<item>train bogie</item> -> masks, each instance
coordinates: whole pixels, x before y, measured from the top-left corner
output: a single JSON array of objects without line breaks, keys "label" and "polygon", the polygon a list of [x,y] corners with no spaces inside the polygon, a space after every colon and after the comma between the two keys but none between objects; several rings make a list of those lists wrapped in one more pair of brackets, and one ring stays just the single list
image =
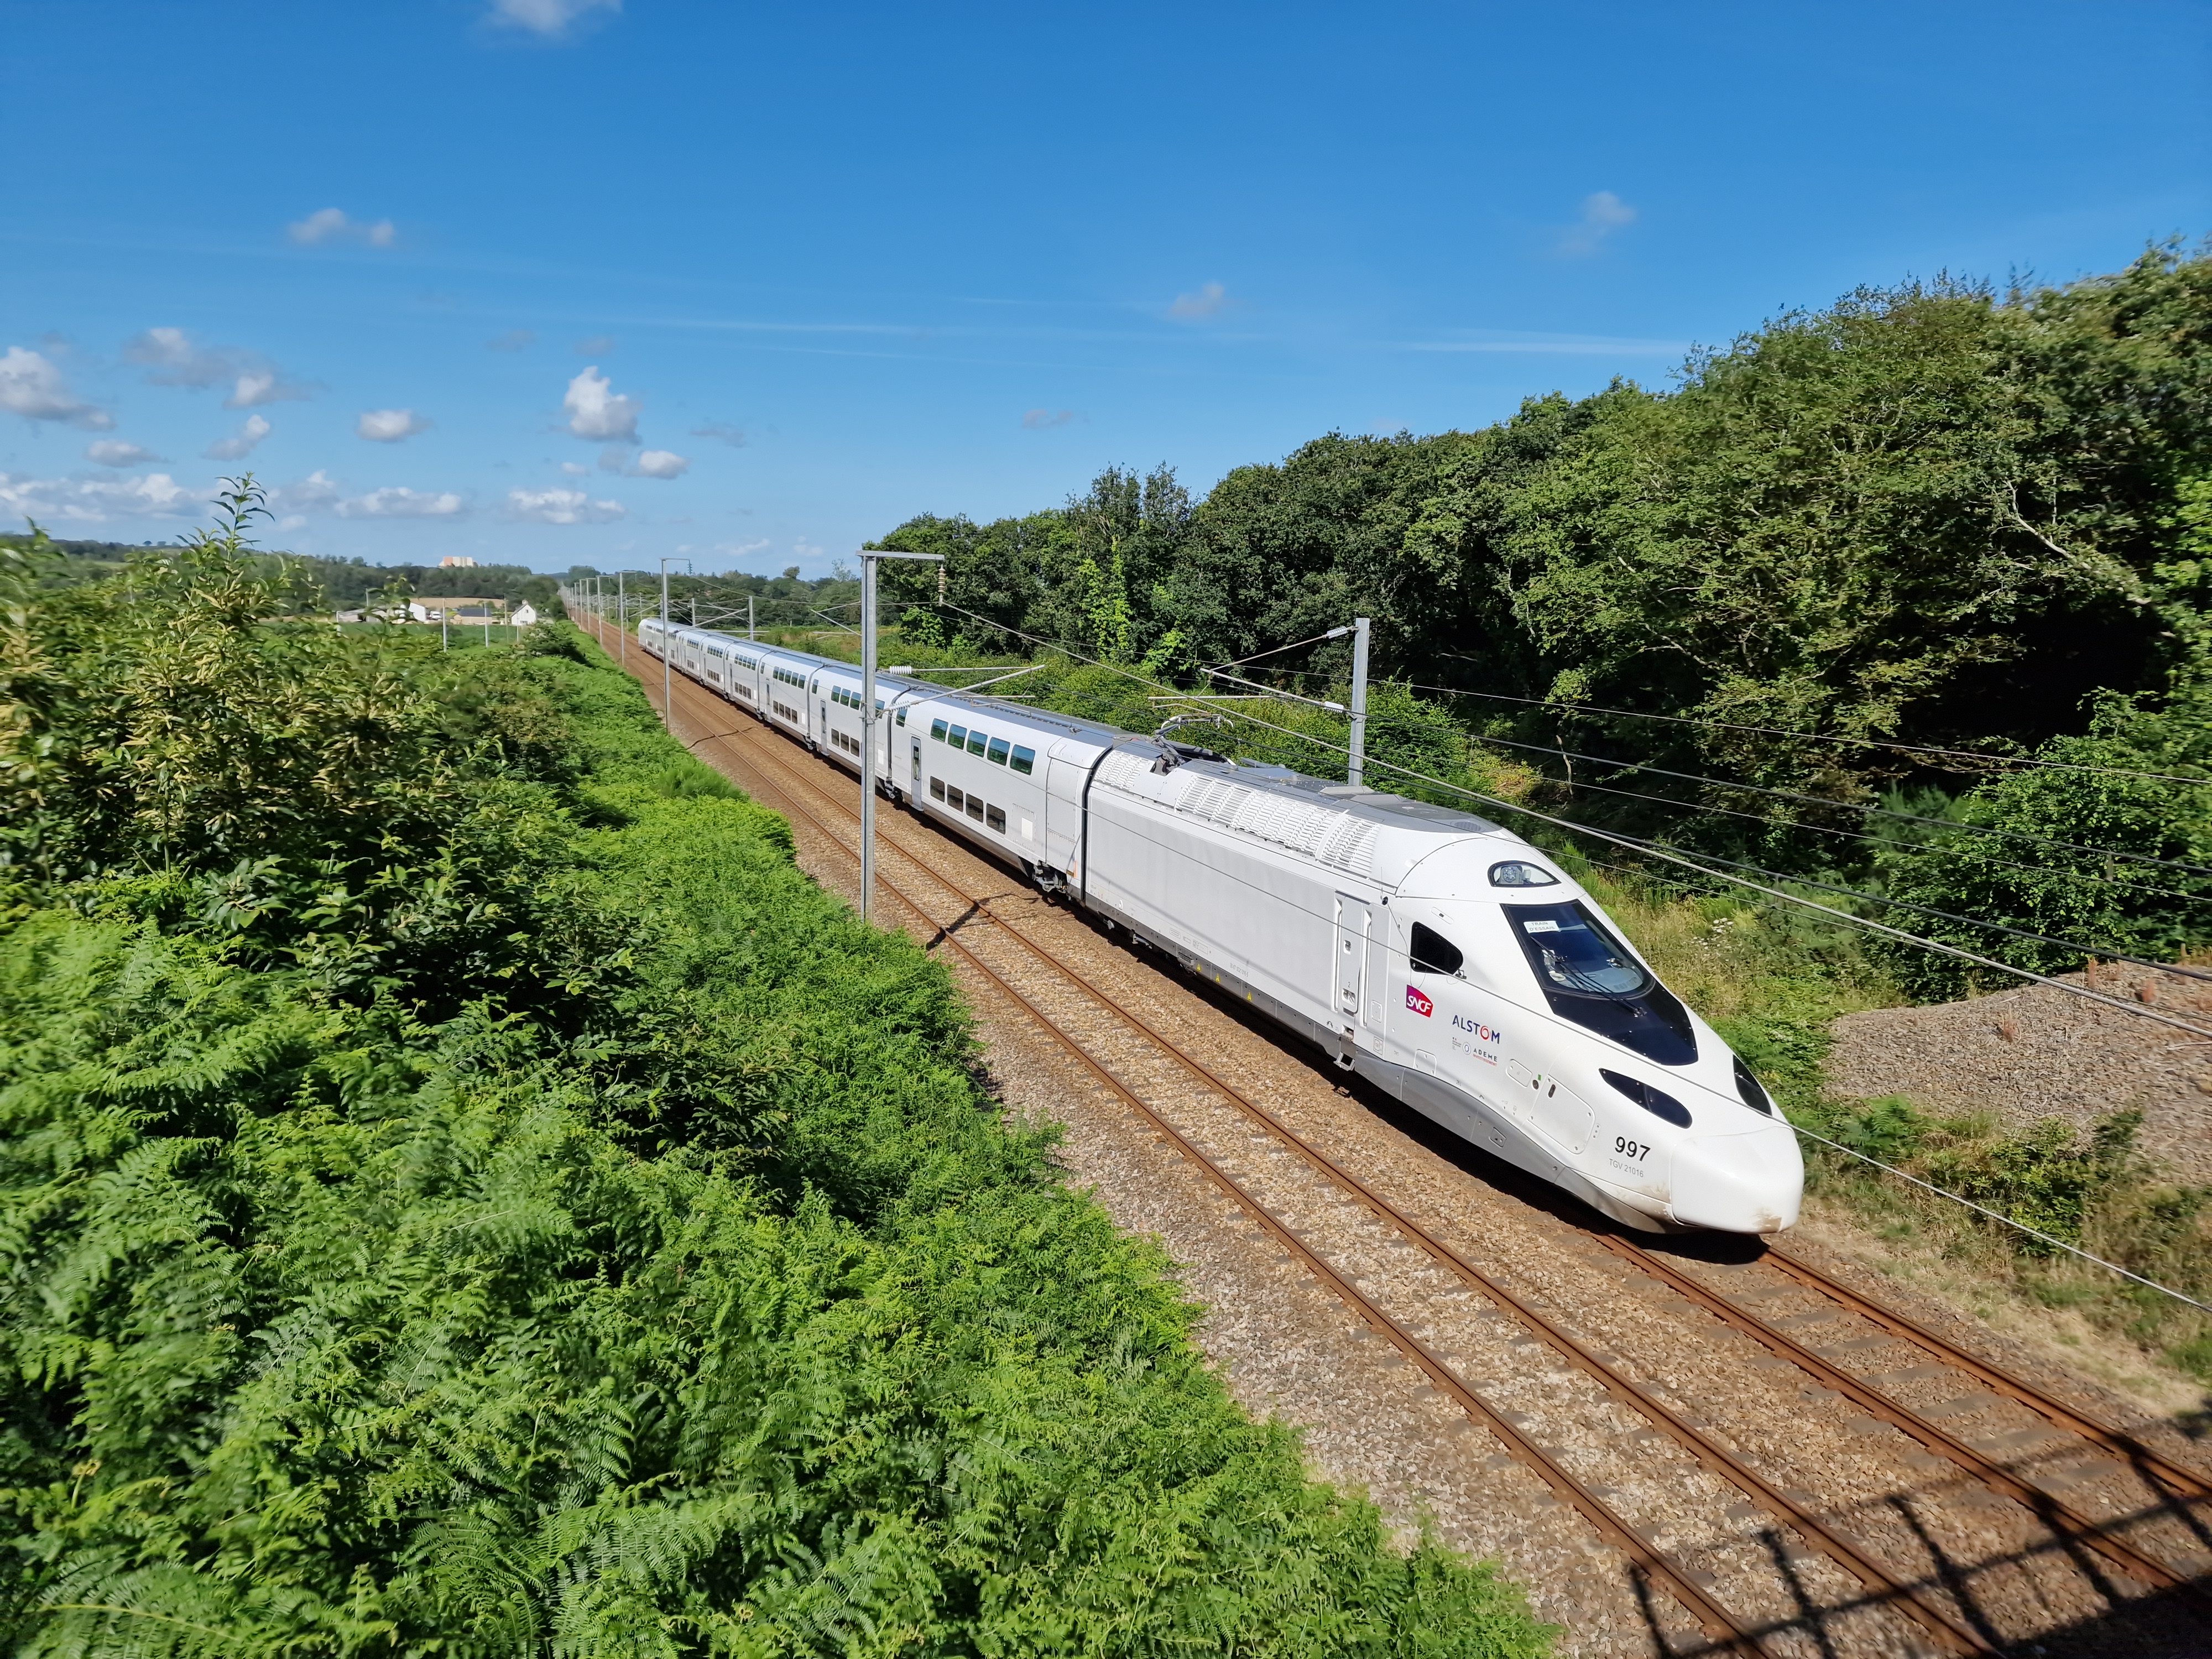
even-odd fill
[{"label": "train bogie", "polygon": [[[1705,1022],[1673,994],[1588,893],[1547,855],[1494,823],[1463,812],[1224,758],[1010,703],[891,676],[879,677],[874,776],[917,811],[1162,951],[1468,1141],[1571,1192],[1628,1225],[1770,1233],[1796,1222],[1803,1176],[1796,1139],[1751,1073]],[[854,771],[863,769],[860,675],[848,664],[648,622],[640,641],[707,685]]]}]

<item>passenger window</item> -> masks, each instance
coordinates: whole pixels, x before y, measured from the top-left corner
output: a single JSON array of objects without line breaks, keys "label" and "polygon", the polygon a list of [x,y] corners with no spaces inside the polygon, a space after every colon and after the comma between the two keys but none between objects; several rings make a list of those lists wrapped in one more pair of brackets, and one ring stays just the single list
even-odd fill
[{"label": "passenger window", "polygon": [[1464,962],[1463,953],[1443,935],[1419,922],[1414,922],[1411,928],[1410,967],[1413,972],[1457,975]]},{"label": "passenger window", "polygon": [[987,827],[992,830],[1004,833],[1006,824],[1006,815],[1002,808],[988,805],[986,812]]},{"label": "passenger window", "polygon": [[1024,775],[1033,774],[1034,751],[1027,748],[1017,746],[1011,750],[1011,764],[1013,771]]},{"label": "passenger window", "polygon": [[970,754],[981,755],[985,752],[988,739],[987,735],[979,730],[975,730],[969,734],[966,748]]},{"label": "passenger window", "polygon": [[930,785],[931,794],[933,799],[943,802],[946,798],[946,791],[945,783],[942,778],[932,778]]},{"label": "passenger window", "polygon": [[972,819],[979,821],[983,820],[985,804],[981,799],[970,793],[967,798],[966,809],[968,816]]},{"label": "passenger window", "polygon": [[950,727],[947,736],[947,740],[951,745],[956,749],[964,747],[967,738],[967,732],[965,727],[955,725]]},{"label": "passenger window", "polygon": [[947,722],[942,719],[934,719],[932,723],[930,735],[932,738],[941,742],[946,740],[947,732]]},{"label": "passenger window", "polygon": [[900,727],[903,727],[907,722],[908,709],[902,708],[896,711],[896,725]]},{"label": "passenger window", "polygon": [[945,798],[949,805],[956,811],[963,807],[966,798],[963,791],[957,787],[947,787]]},{"label": "passenger window", "polygon": [[987,757],[994,764],[1006,765],[1009,751],[1009,741],[1002,738],[994,738],[989,740]]}]

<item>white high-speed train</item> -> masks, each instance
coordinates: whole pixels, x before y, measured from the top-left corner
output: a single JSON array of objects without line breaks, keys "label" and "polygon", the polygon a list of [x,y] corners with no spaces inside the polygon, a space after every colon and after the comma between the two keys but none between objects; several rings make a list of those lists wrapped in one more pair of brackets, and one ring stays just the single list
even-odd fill
[{"label": "white high-speed train", "polygon": [[[1803,1182],[1799,1146],[1761,1085],[1705,1022],[1667,989],[1589,895],[1542,852],[1486,819],[1374,790],[1355,788],[892,674],[878,674],[878,780],[896,798],[1237,995],[1454,1133],[1639,1229],[1692,1228],[1771,1234],[1796,1220]],[[638,629],[642,649],[858,775],[862,750],[860,675],[853,665],[647,618]]]}]

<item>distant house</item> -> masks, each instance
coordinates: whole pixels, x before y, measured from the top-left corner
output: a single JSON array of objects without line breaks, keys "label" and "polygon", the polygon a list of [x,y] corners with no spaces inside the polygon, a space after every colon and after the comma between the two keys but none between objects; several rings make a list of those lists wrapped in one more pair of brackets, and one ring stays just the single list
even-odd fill
[{"label": "distant house", "polygon": [[507,620],[507,602],[496,599],[426,596],[412,599],[408,605],[410,616],[416,620],[427,623],[443,622],[481,625],[488,621],[505,624]]},{"label": "distant house", "polygon": [[404,614],[397,605],[384,607],[371,605],[336,612],[334,620],[341,624],[379,620],[483,628],[485,624],[525,628],[539,620],[539,613],[526,601],[515,603],[496,599],[459,597],[425,596],[408,600]]},{"label": "distant house", "polygon": [[440,561],[440,568],[477,568],[477,562],[473,557],[465,556],[445,556]]}]

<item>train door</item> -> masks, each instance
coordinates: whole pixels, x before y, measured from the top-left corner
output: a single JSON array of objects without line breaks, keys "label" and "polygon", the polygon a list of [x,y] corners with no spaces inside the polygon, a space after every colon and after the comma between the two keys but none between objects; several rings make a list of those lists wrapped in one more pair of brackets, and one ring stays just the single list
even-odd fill
[{"label": "train door", "polygon": [[1055,739],[1048,745],[1046,758],[1045,842],[1043,862],[1048,867],[1081,880],[1086,788],[1104,751],[1092,745],[1069,739]]},{"label": "train door", "polygon": [[1373,915],[1367,901],[1340,892],[1336,895],[1333,979],[1332,1028],[1341,1033],[1338,1063],[1349,1066],[1354,1032],[1363,1016]]}]

